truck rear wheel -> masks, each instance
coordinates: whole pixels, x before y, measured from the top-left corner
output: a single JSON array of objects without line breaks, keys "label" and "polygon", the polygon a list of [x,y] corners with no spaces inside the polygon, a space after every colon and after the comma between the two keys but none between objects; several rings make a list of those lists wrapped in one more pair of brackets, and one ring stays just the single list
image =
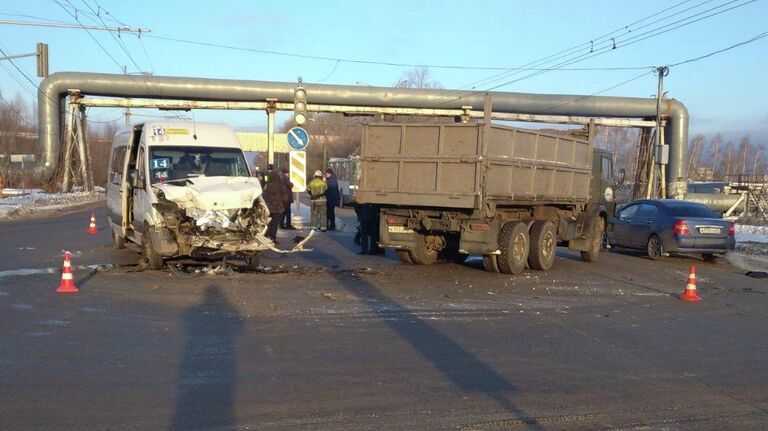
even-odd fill
[{"label": "truck rear wheel", "polygon": [[396,250],[396,253],[401,262],[408,264],[414,264],[414,262],[412,258],[412,256],[409,250]]},{"label": "truck rear wheel", "polygon": [[437,260],[438,256],[438,251],[429,247],[427,243],[427,236],[422,234],[417,236],[415,249],[411,257],[414,263],[422,265],[431,265]]},{"label": "truck rear wheel", "polygon": [[484,268],[487,272],[497,273],[501,272],[498,266],[497,259],[497,255],[484,255],[482,259]]},{"label": "truck rear wheel", "polygon": [[557,240],[556,232],[554,224],[550,221],[544,221],[540,220],[534,222],[529,232],[530,240],[530,252],[528,258],[528,263],[530,268],[538,270],[547,270],[552,267],[555,259]]},{"label": "truck rear wheel", "polygon": [[508,222],[503,226],[499,236],[499,242],[501,253],[497,258],[498,266],[502,273],[518,274],[524,270],[528,259],[530,244],[530,240],[527,225],[521,222]]}]

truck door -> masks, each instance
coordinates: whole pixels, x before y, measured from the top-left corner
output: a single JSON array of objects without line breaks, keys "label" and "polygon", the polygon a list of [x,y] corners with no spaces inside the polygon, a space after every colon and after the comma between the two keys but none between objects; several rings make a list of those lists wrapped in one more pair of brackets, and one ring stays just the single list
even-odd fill
[{"label": "truck door", "polygon": [[614,190],[613,163],[612,155],[608,154],[603,154],[601,157],[600,193],[603,195],[601,200],[606,209],[606,210],[609,215],[615,213],[615,196],[616,190]]},{"label": "truck door", "polygon": [[139,149],[136,161],[136,179],[135,186],[132,190],[133,204],[132,210],[133,220],[133,227],[138,237],[143,231],[144,217],[148,210],[150,203],[147,189],[148,185],[147,177],[146,148],[142,145]]}]

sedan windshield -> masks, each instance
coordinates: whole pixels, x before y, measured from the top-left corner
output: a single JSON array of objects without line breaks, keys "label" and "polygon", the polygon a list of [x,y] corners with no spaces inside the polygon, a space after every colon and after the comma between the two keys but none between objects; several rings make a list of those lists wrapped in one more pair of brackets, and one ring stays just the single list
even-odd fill
[{"label": "sedan windshield", "polygon": [[150,147],[149,168],[150,176],[152,184],[188,178],[203,176],[219,176],[242,177],[250,176],[242,151],[236,148],[196,147],[192,146],[156,146]]},{"label": "sedan windshield", "polygon": [[713,218],[721,218],[717,214],[707,207],[702,205],[673,205],[669,206],[669,210],[672,216],[681,217]]}]

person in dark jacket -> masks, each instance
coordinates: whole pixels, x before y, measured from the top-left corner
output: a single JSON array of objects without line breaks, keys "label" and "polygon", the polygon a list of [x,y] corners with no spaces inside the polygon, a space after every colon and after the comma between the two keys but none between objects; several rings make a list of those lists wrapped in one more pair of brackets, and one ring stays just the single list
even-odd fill
[{"label": "person in dark jacket", "polygon": [[289,173],[288,169],[283,168],[281,171],[281,178],[287,194],[287,199],[285,202],[285,209],[282,215],[280,225],[280,229],[291,230],[295,230],[295,227],[292,226],[292,219],[291,206],[294,202],[293,188],[293,184],[289,178]]},{"label": "person in dark jacket", "polygon": [[341,204],[341,196],[337,179],[337,178],[332,168],[328,168],[325,172],[326,183],[328,187],[326,194],[326,203],[327,209],[326,213],[328,230],[336,230],[335,219],[335,208]]},{"label": "person in dark jacket", "polygon": [[276,171],[268,169],[265,179],[265,187],[262,195],[269,210],[270,214],[270,221],[265,235],[272,240],[276,245],[278,243],[276,236],[280,221],[285,210],[285,203],[287,199],[286,193],[286,189],[283,182],[280,177],[280,174]]},{"label": "person in dark jacket", "polygon": [[378,245],[379,236],[379,221],[380,209],[378,205],[372,204],[356,204],[355,208],[360,226],[360,235],[361,255],[367,255],[380,254],[385,251]]}]

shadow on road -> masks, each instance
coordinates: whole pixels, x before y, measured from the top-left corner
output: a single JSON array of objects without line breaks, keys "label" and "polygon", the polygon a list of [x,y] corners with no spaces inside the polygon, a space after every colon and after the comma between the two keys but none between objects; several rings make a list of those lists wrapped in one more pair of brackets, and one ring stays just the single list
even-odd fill
[{"label": "shadow on road", "polygon": [[175,430],[208,429],[215,428],[228,429],[236,425],[234,410],[236,374],[235,338],[242,329],[241,317],[235,307],[230,304],[216,285],[209,285],[206,289],[201,303],[185,312],[184,317],[185,331],[184,348],[179,368],[176,386],[177,392],[176,407],[170,429]]},{"label": "shadow on road", "polygon": [[[494,401],[507,412],[516,416],[520,421],[531,429],[541,429],[536,420],[528,417],[526,413],[509,400],[509,396],[516,391],[515,386],[507,379],[449,337],[424,321],[406,307],[388,297],[375,286],[363,279],[350,279],[338,274],[338,281],[346,290],[356,295],[375,313],[381,317],[383,322],[407,342],[458,388],[464,391],[483,394]],[[341,265],[340,259],[316,248],[315,253],[321,254],[324,260],[335,260]],[[340,246],[347,248],[346,244],[339,243]],[[341,238],[331,237],[337,242]]]}]

